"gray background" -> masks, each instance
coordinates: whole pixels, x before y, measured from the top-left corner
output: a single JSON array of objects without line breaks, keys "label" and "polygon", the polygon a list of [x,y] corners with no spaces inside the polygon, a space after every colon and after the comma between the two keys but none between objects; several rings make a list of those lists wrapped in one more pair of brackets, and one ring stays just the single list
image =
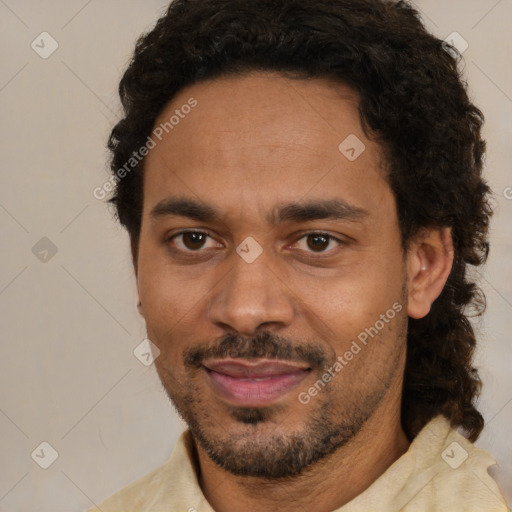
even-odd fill
[{"label": "gray background", "polygon": [[[0,353],[0,451],[3,464],[0,479],[0,511],[41,512],[79,511],[86,509],[166,461],[184,425],[174,413],[151,366],[144,366],[132,353],[145,336],[144,325],[138,315],[127,235],[116,225],[106,205],[93,197],[93,189],[108,180],[105,143],[119,111],[116,87],[139,34],[151,27],[168,3],[160,0],[66,0],[40,1],[0,0],[1,75],[0,82],[1,152],[0,221],[2,244],[0,274],[0,303],[2,322]],[[419,0],[415,4],[422,12],[427,28],[443,40],[456,30],[467,42],[464,72],[473,99],[486,115],[485,136],[488,142],[487,177],[495,192],[496,208],[488,267],[480,271],[489,306],[484,320],[477,325],[480,343],[476,361],[485,383],[480,408],[488,423],[477,445],[490,451],[501,465],[493,471],[508,501],[512,503],[512,395],[510,323],[512,312],[511,226],[512,220],[512,144],[511,0]],[[58,42],[58,49],[45,60],[30,46],[34,40],[40,54],[51,50],[51,42],[44,30]],[[39,443],[48,442],[59,456],[46,470],[38,465],[51,462],[52,451]]]}]

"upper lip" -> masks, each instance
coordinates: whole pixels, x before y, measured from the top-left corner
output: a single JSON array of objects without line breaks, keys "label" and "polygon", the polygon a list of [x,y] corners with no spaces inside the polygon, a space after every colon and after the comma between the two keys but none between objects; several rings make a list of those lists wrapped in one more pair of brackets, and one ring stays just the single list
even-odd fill
[{"label": "upper lip", "polygon": [[311,369],[306,365],[301,365],[296,363],[285,361],[263,359],[255,360],[233,359],[224,359],[220,360],[210,360],[203,363],[206,368],[213,371],[236,378],[263,378],[294,373]]}]

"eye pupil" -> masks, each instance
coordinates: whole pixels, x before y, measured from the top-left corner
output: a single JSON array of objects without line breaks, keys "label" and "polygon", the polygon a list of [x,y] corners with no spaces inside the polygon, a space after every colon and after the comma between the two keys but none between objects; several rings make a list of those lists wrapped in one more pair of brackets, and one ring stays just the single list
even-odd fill
[{"label": "eye pupil", "polygon": [[190,249],[199,249],[204,245],[204,241],[205,235],[201,233],[190,232],[183,234],[183,240],[185,245]]},{"label": "eye pupil", "polygon": [[308,236],[308,246],[315,251],[319,249],[324,249],[328,246],[329,240],[329,238],[323,235],[315,234],[313,234]]}]

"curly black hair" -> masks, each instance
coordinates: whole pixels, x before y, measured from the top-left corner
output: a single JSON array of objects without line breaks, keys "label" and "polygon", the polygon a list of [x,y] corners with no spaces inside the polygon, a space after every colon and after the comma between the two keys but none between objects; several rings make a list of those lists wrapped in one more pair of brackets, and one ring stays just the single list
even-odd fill
[{"label": "curly black hair", "polygon": [[476,341],[468,310],[481,314],[485,308],[485,296],[468,274],[469,267],[484,264],[488,255],[488,225],[492,212],[489,187],[481,176],[486,142],[480,137],[484,114],[470,101],[460,68],[461,56],[454,47],[428,33],[418,13],[407,1],[377,0],[175,0],[153,29],[139,39],[131,61],[118,87],[125,117],[112,129],[108,144],[116,187],[111,200],[120,223],[129,231],[133,257],[136,262],[141,223],[143,188],[143,160],[135,162],[129,173],[118,174],[151,134],[158,116],[175,94],[187,85],[225,75],[240,75],[251,70],[274,71],[298,78],[332,78],[352,87],[360,95],[359,114],[364,133],[378,142],[386,155],[387,179],[396,199],[403,249],[422,227],[451,227],[454,246],[454,263],[446,284],[427,317],[408,320],[407,356],[402,401],[402,427],[411,441],[429,420],[441,413],[450,420],[452,427],[461,427],[471,441],[477,440],[485,423],[476,406],[482,383],[472,362]]}]

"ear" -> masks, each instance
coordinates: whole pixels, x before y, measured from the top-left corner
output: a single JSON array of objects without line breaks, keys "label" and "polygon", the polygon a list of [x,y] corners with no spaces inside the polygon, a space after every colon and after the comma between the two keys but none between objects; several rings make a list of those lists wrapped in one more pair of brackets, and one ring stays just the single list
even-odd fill
[{"label": "ear", "polygon": [[417,319],[425,317],[430,311],[431,305],[441,293],[446,283],[452,267],[454,255],[453,243],[449,226],[442,228],[424,228],[410,243],[407,253],[408,295],[408,316]]}]

